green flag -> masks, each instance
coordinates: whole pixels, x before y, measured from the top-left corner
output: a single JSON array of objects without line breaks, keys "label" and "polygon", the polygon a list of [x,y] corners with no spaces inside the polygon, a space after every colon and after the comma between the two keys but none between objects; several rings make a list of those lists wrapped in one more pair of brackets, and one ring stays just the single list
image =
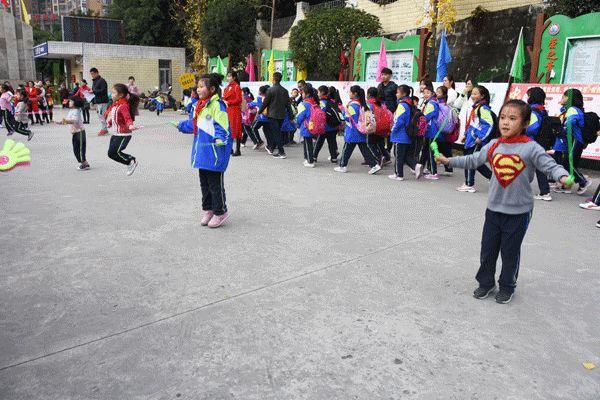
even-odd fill
[{"label": "green flag", "polygon": [[287,81],[289,80],[287,68],[287,52],[285,51],[283,52],[282,69],[282,81]]},{"label": "green flag", "polygon": [[227,69],[222,60],[220,56],[218,56],[217,61],[217,66],[216,73],[217,73],[225,77],[227,74]]},{"label": "green flag", "polygon": [[524,81],[523,76],[523,69],[526,61],[525,58],[525,48],[523,36],[523,28],[521,28],[511,68],[510,75],[515,83],[522,82]]}]

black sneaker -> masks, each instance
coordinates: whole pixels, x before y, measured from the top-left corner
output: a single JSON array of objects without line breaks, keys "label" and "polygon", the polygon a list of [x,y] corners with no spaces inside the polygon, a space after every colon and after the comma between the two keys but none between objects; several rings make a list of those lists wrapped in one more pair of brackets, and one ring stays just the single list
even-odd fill
[{"label": "black sneaker", "polygon": [[494,286],[490,288],[486,288],[479,286],[473,293],[473,297],[477,299],[484,299],[488,297],[495,289],[495,286]]},{"label": "black sneaker", "polygon": [[288,156],[284,153],[274,153],[273,156],[275,158],[282,159],[286,159],[287,157]]},{"label": "black sneaker", "polygon": [[513,297],[513,293],[509,293],[505,291],[501,290],[496,294],[495,298],[496,302],[500,304],[505,304],[509,303],[512,299]]},{"label": "black sneaker", "polygon": [[596,223],[596,227],[600,228],[600,220]]}]

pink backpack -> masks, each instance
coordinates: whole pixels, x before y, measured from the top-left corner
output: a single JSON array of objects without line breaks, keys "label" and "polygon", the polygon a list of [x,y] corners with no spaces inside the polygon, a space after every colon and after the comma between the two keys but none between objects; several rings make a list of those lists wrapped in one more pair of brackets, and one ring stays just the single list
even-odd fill
[{"label": "pink backpack", "polygon": [[321,135],[325,134],[326,130],[326,113],[322,110],[318,104],[314,104],[308,103],[310,106],[310,115],[308,119],[304,121],[305,125],[310,133],[313,135]]},{"label": "pink backpack", "polygon": [[376,129],[376,122],[374,113],[371,111],[365,111],[363,107],[358,102],[354,101],[352,102],[359,105],[359,115],[357,124],[351,116],[350,120],[355,127],[361,134],[369,135],[375,133]]}]

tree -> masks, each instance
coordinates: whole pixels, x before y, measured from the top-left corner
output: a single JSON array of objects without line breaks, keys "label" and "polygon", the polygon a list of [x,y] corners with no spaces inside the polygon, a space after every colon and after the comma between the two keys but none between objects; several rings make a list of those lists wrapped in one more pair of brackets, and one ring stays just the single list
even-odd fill
[{"label": "tree", "polygon": [[233,62],[237,62],[242,60],[250,53],[255,51],[256,20],[257,16],[256,6],[253,3],[246,0],[221,0],[219,1],[213,1],[209,3],[200,24],[200,37],[203,44],[210,56],[224,56],[231,55]]},{"label": "tree", "polygon": [[311,13],[297,25],[292,28],[289,45],[293,53],[293,58],[297,66],[301,69],[305,68],[311,79],[336,80],[340,65],[340,55],[341,51],[349,50],[352,36],[375,36],[381,33],[381,25],[379,19],[375,16],[358,9],[348,8],[335,8]]},{"label": "tree", "polygon": [[48,31],[43,29],[36,23],[32,24],[33,37],[34,45],[35,45],[49,41],[62,41],[62,34],[61,25],[58,23],[53,23]]},{"label": "tree", "polygon": [[126,39],[126,43],[139,45],[162,46],[181,47],[183,36],[180,25],[177,21],[173,21],[167,11],[169,8],[169,0],[114,0],[109,9],[109,17],[123,20]]},{"label": "tree", "polygon": [[549,15],[553,15],[560,14],[568,16],[572,18],[589,13],[596,12],[600,12],[600,2],[596,1],[567,0],[566,0],[549,0],[548,3],[549,7],[547,12]]}]

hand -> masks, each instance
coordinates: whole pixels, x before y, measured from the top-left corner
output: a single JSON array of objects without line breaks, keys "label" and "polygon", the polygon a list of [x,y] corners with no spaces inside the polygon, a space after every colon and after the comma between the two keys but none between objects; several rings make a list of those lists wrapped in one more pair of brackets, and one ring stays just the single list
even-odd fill
[{"label": "hand", "polygon": [[131,125],[130,124],[128,128],[130,128],[128,129],[132,131],[138,129],[132,124]]},{"label": "hand", "polygon": [[215,139],[215,145],[218,146],[223,146],[226,144],[220,139]]},{"label": "hand", "polygon": [[481,144],[482,143],[481,139],[477,138],[475,142],[477,143],[475,144]]},{"label": "hand", "polygon": [[445,157],[445,156],[440,153],[439,153],[435,155],[435,159],[436,161],[441,163],[444,165],[448,165],[449,163],[449,159]]},{"label": "hand", "polygon": [[574,177],[568,176],[564,176],[560,178],[560,182],[563,186],[564,188],[569,189],[573,186],[574,182]]},{"label": "hand", "polygon": [[22,143],[17,143],[9,138],[8,140],[6,140],[2,149],[0,152],[0,172],[6,172],[18,166],[28,165],[31,161],[30,154],[30,150]]}]

